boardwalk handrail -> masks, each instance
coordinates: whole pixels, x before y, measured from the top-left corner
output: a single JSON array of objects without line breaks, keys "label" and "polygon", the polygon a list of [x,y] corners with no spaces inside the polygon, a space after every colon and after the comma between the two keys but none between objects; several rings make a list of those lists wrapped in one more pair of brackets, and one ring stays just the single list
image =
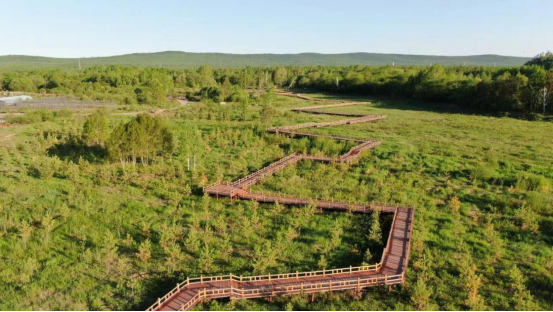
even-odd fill
[{"label": "boardwalk handrail", "polygon": [[152,311],[163,304],[174,295],[180,292],[184,288],[190,285],[196,284],[200,284],[208,282],[223,281],[246,282],[267,281],[297,279],[306,277],[325,276],[323,277],[349,273],[377,271],[382,267],[382,263],[377,263],[377,264],[361,266],[333,269],[329,269],[313,271],[286,273],[280,273],[263,275],[247,276],[238,276],[233,274],[214,276],[203,276],[195,278],[188,278],[179,284],[164,296],[159,299],[145,311]]},{"label": "boardwalk handrail", "polygon": [[269,128],[268,131],[271,132],[277,132],[281,130],[287,130],[304,128],[313,127],[324,127],[340,125],[345,124],[351,124],[382,119],[386,118],[386,115],[365,115],[365,116],[357,118],[339,120],[337,121],[326,122],[316,123],[315,122],[309,123],[305,123],[293,125],[279,127]]},{"label": "boardwalk handrail", "polygon": [[382,254],[380,263],[382,264],[384,261],[385,257],[389,252],[391,247],[390,244],[393,233],[392,229],[394,229],[394,224],[395,226],[396,218],[398,213],[398,209],[396,206],[395,210],[391,226],[391,229],[389,233],[385,249],[384,250],[383,254]]},{"label": "boardwalk handrail", "polygon": [[[338,200],[334,198],[302,197],[302,195],[298,195],[288,194],[284,195],[280,193],[273,192],[267,191],[260,191],[258,192],[249,192],[247,197],[256,197],[261,196],[260,200],[264,201],[264,198],[269,197],[279,197],[283,199],[287,198],[300,200],[303,201],[307,201],[307,204],[312,201],[313,202],[321,202],[338,203],[343,204],[349,206],[355,210],[359,211],[368,212],[376,209],[380,209],[385,212],[392,212],[389,210],[394,210],[398,208],[398,203],[391,203],[383,202],[371,201],[367,203],[351,201],[346,201]],[[362,206],[359,208],[355,208],[351,206]],[[328,208],[332,208],[329,204]]]},{"label": "boardwalk handrail", "polygon": [[337,281],[333,281],[314,283],[304,283],[297,285],[257,288],[251,288],[247,289],[239,287],[229,287],[213,289],[209,289],[205,288],[199,291],[197,295],[181,306],[180,310],[183,311],[189,310],[192,306],[203,299],[212,298],[218,298],[229,295],[235,299],[241,299],[254,298],[269,295],[275,295],[292,294],[316,292],[349,289],[360,289],[368,286],[379,285],[387,285],[400,283],[403,279],[403,274],[389,275],[380,277],[366,278],[355,278]]},{"label": "boardwalk handrail", "polygon": [[[307,112],[323,108],[345,107],[345,106],[366,105],[371,104],[371,102],[346,102],[344,103],[335,104],[327,105],[319,105],[304,107],[298,107],[290,109],[293,111],[302,112]],[[326,113],[332,114],[335,112],[328,112]]]},{"label": "boardwalk handrail", "polygon": [[[285,167],[289,163],[305,159],[329,162],[348,162],[359,157],[364,150],[380,145],[381,141],[361,140],[351,140],[362,143],[353,147],[346,153],[338,157],[320,157],[295,153],[282,158],[261,169],[233,182],[217,182],[203,186],[203,191],[211,194],[255,200],[259,202],[277,202],[306,205],[313,201],[317,202],[317,208],[347,210],[365,213],[376,209],[394,214],[388,239],[379,263],[371,265],[313,271],[249,276],[225,275],[188,278],[154,303],[148,310],[156,310],[165,306],[176,310],[180,302],[180,310],[189,310],[204,299],[228,297],[232,299],[243,299],[288,294],[295,294],[361,288],[377,285],[388,285],[404,283],[410,251],[410,242],[413,225],[414,208],[398,208],[397,204],[342,202],[334,199],[312,198],[302,198],[302,196],[265,193],[248,193],[247,188],[265,176]],[[387,118],[385,115],[358,115],[363,117],[329,122],[299,124],[268,129],[269,132],[279,132],[309,136],[324,136],[322,135],[295,132],[290,130],[308,127],[322,127],[345,124],[351,124]],[[296,111],[310,113],[326,113],[331,115],[356,116],[356,114],[315,111],[319,108],[367,104],[352,102],[339,104],[292,109]],[[392,251],[397,239],[401,239],[403,252],[399,255]],[[185,296],[172,299],[185,289],[195,290]],[[398,214],[402,215],[400,230],[396,230]],[[312,99],[298,94],[286,93],[304,99]],[[394,236],[396,231],[403,233],[401,237]],[[347,138],[328,136],[339,140]],[[405,222],[407,229],[402,228]],[[221,185],[227,186],[217,188]]]},{"label": "boardwalk handrail", "polygon": [[[306,277],[331,277],[336,275],[351,274],[361,272],[373,272],[377,271],[382,267],[381,263],[375,265],[329,270],[296,273],[276,274],[244,277],[233,275],[214,276],[189,279],[179,284],[165,296],[160,299],[145,311],[155,311],[166,303],[169,299],[178,294],[187,287],[193,285],[200,285],[205,283],[230,281],[238,284],[265,281],[277,281],[299,279]],[[383,275],[382,277],[362,278],[357,278],[349,280],[332,281],[320,283],[315,283],[303,282],[303,290],[316,289],[320,290],[325,287],[318,287],[321,285],[329,285],[334,290],[338,290],[337,286],[344,283],[351,282],[361,282],[361,286],[372,281],[372,285],[376,281],[386,281],[386,285],[402,281],[403,279],[403,274],[401,275]],[[281,286],[289,293],[300,286]],[[241,295],[253,291],[241,287],[238,293]],[[194,306],[197,302],[193,303],[194,298],[188,302],[187,306]],[[203,289],[208,293],[213,290]],[[280,287],[272,287],[274,291]],[[221,291],[220,287],[213,291]],[[201,296],[201,290],[196,297]]]},{"label": "boardwalk handrail", "polygon": [[261,175],[266,172],[275,167],[285,163],[291,159],[295,158],[293,157],[298,157],[299,154],[295,153],[282,158],[259,170],[244,177],[239,179],[239,180],[232,182],[231,186],[232,185],[236,186],[245,181],[255,176],[257,176]]},{"label": "boardwalk handrail", "polygon": [[351,289],[360,289],[368,286],[379,285],[388,285],[401,283],[404,278],[404,274],[397,274],[395,275],[387,275],[379,277],[365,278],[355,278],[336,281],[330,280],[326,282],[312,283],[304,283],[286,286],[268,287],[253,287],[248,289],[241,287],[227,287],[211,289],[206,288],[202,289],[191,299],[180,307],[179,311],[186,311],[202,300],[212,298],[230,297],[234,299],[244,299],[260,297],[268,295],[275,295],[294,294],[316,292]]}]

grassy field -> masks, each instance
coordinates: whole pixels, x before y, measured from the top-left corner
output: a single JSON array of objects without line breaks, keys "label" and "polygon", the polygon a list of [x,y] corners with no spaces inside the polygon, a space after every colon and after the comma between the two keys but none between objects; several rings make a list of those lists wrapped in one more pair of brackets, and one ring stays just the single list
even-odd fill
[{"label": "grassy field", "polygon": [[[279,96],[273,104],[277,114],[265,124],[259,120],[259,106],[250,107],[243,122],[227,115],[237,108],[232,103],[222,108],[199,103],[171,111],[167,118],[180,143],[174,157],[163,163],[133,167],[107,161],[97,150],[71,144],[81,130],[84,117],[77,113],[52,120],[0,129],[0,281],[0,309],[143,309],[187,276],[233,273],[239,275],[309,270],[324,266],[331,268],[360,264],[367,247],[375,259],[383,245],[368,243],[369,216],[334,213],[314,214],[311,209],[203,198],[200,186],[216,180],[237,178],[253,171],[290,152],[307,150],[311,153],[337,154],[349,147],[332,141],[299,139],[268,134],[263,130],[269,126],[341,119],[341,117],[289,112],[289,108],[319,103]],[[372,105],[339,109],[388,115],[388,119],[372,123],[313,129],[307,131],[382,141],[382,145],[353,165],[323,165],[303,162],[264,180],[259,189],[361,200],[393,201],[417,207],[408,283],[387,294],[384,288],[373,288],[364,293],[347,292],[320,294],[312,304],[307,296],[280,297],[271,302],[264,300],[207,302],[196,309],[292,310],[495,309],[553,309],[553,209],[551,152],[553,123],[450,113],[420,103],[416,105],[391,99],[371,99]],[[196,170],[187,171],[187,157],[196,153]],[[109,118],[112,126],[133,117],[115,115]]]},{"label": "grassy field", "polygon": [[[195,53],[171,51],[152,53],[139,53],[116,56],[80,58],[81,68],[104,65],[124,65],[129,66],[183,68],[197,67],[201,65],[209,65],[214,67],[277,66],[337,66],[360,65],[390,65],[394,62],[396,66],[404,65],[419,65],[440,64],[444,65],[505,66],[520,66],[530,59],[523,57],[516,57],[493,55],[455,56],[408,55],[394,54],[362,53],[330,54],[305,53],[297,54],[236,54],[214,53]],[[78,69],[79,63],[78,59],[12,55],[0,56],[0,69],[11,70],[56,69]]]}]

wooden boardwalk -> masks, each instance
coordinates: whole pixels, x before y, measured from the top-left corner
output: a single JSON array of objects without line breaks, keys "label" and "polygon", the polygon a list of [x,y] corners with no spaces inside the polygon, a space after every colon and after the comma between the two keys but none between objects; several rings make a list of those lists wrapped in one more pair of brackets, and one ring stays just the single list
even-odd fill
[{"label": "wooden boardwalk", "polygon": [[[256,192],[250,192],[249,187],[257,183],[263,178],[298,162],[303,159],[330,163],[341,162],[351,162],[359,158],[364,150],[372,149],[380,145],[380,141],[364,140],[352,140],[361,143],[339,157],[323,157],[300,154],[292,154],[280,159],[261,169],[232,183],[217,183],[204,187],[204,192],[219,198],[220,196],[269,203],[278,203],[288,205],[305,205],[314,204],[317,208],[358,213],[370,213],[376,210],[394,215],[391,228],[386,245],[379,263],[373,265],[304,272],[296,272],[255,276],[242,276],[230,275],[189,278],[181,283],[163,297],[158,299],[148,310],[172,311],[189,310],[203,300],[220,298],[243,299],[295,294],[302,294],[353,289],[359,291],[363,288],[382,285],[404,284],[409,258],[415,208],[398,207],[398,205],[377,203],[348,202],[312,197],[304,198],[287,194]],[[269,129],[268,132],[304,136],[322,136],[342,140],[351,140],[346,138],[318,135],[293,131],[296,129],[312,127],[322,127],[381,120],[387,116],[340,113],[319,111],[320,108],[360,105],[359,101],[329,105],[322,105],[293,109],[298,112],[359,117],[357,118],[321,123],[310,123]],[[307,100],[311,98],[290,93],[280,95],[295,96]]]},{"label": "wooden boardwalk", "polygon": [[405,208],[387,207],[386,211],[394,210],[394,217],[387,244],[380,262],[374,265],[304,272],[296,272],[255,276],[244,276],[230,275],[190,278],[179,284],[170,292],[147,310],[169,311],[188,310],[202,300],[220,298],[244,299],[284,295],[332,291],[353,289],[358,290],[371,286],[400,284],[404,282],[409,258],[410,244],[414,215],[414,208]]}]

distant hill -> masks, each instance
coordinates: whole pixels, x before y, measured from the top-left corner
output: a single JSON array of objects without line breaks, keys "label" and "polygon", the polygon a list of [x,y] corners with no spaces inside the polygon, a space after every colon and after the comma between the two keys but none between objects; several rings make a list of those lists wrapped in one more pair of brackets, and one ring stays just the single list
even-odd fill
[{"label": "distant hill", "polygon": [[[521,66],[530,58],[494,55],[454,56],[407,55],[399,54],[359,53],[329,54],[308,53],[292,54],[236,54],[214,53],[195,53],[171,51],[151,53],[137,53],[117,56],[80,58],[81,68],[100,65],[122,65],[148,67],[188,68],[203,65],[210,65],[214,67],[277,66],[312,66],[320,65],[324,66],[369,65],[427,65],[431,64],[456,65]],[[77,69],[79,60],[75,58],[57,58],[15,55],[0,56],[0,69],[9,70],[54,69]]]}]

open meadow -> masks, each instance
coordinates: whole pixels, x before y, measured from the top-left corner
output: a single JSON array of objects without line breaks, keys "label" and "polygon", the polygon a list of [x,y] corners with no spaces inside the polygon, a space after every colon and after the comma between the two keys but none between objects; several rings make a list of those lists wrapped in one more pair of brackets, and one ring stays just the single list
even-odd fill
[{"label": "open meadow", "polygon": [[[79,142],[86,116],[77,112],[0,129],[0,309],[99,310],[144,309],[186,277],[226,274],[247,275],[301,271],[377,262],[384,246],[390,220],[382,217],[382,240],[369,240],[374,221],[369,216],[320,211],[309,208],[210,198],[202,194],[201,187],[214,181],[235,180],[293,152],[336,156],[351,148],[351,143],[326,139],[293,138],[264,132],[267,127],[309,122],[332,121],[341,117],[290,112],[293,107],[321,104],[293,97],[276,96],[270,114],[255,102],[245,108],[237,104],[196,103],[167,112],[161,117],[175,136],[176,146],[170,157],[145,165],[109,161],[103,148],[85,145]],[[332,197],[344,200],[393,202],[417,208],[407,284],[394,287],[389,295],[383,287],[371,288],[360,294],[353,291],[319,294],[312,304],[307,295],[276,297],[271,303],[265,299],[205,302],[195,309],[270,310],[297,309],[305,310],[514,309],[553,309],[553,206],[552,123],[475,115],[464,112],[452,113],[425,103],[387,98],[356,98],[373,104],[339,109],[343,111],[387,115],[386,119],[370,123],[310,129],[309,132],[383,141],[381,145],[352,164],[327,165],[303,161],[264,180],[253,189],[307,196]],[[111,129],[135,117],[107,113]],[[310,94],[325,99],[334,95]]]}]

